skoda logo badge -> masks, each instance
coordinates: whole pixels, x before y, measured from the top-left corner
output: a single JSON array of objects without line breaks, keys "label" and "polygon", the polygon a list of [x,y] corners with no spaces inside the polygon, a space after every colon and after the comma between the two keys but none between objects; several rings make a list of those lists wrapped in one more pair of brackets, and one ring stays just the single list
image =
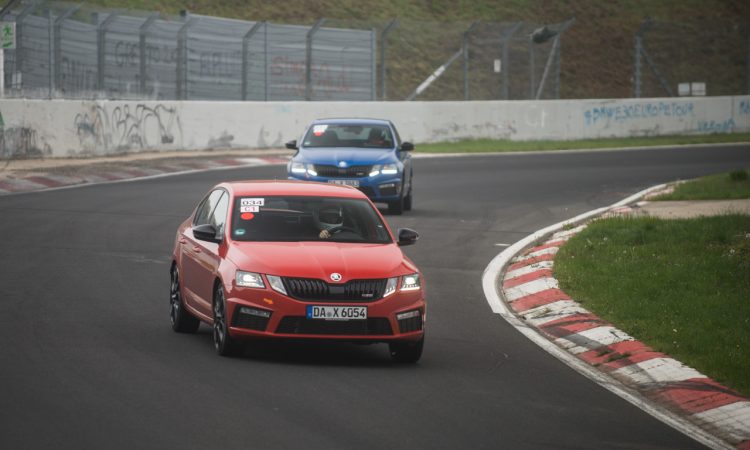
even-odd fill
[{"label": "skoda logo badge", "polygon": [[342,168],[346,168],[347,167],[347,163],[344,161],[340,161],[342,162],[339,162],[338,166]]},{"label": "skoda logo badge", "polygon": [[330,279],[335,282],[339,282],[342,278],[341,274],[337,273],[333,273],[330,275]]}]

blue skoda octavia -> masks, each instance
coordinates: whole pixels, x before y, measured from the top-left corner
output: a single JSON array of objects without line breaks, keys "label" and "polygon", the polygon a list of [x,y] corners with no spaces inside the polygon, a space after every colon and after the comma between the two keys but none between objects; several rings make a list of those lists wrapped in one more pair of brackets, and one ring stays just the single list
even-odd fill
[{"label": "blue skoda octavia", "polygon": [[390,214],[398,214],[412,209],[412,178],[411,151],[415,148],[411,142],[402,142],[393,123],[387,120],[365,119],[327,119],[315,121],[308,127],[301,142],[291,141],[286,144],[286,148],[298,150],[288,165],[288,179],[325,182],[356,187],[366,194],[373,202],[387,203]]}]

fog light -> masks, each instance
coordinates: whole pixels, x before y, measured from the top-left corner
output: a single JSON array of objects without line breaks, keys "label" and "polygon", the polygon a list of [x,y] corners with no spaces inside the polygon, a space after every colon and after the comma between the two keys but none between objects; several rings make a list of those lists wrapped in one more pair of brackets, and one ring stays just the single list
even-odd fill
[{"label": "fog light", "polygon": [[386,184],[381,184],[378,186],[382,189],[394,188],[397,185],[394,183],[384,183]]},{"label": "fog light", "polygon": [[419,310],[413,310],[415,311],[411,311],[403,313],[397,314],[397,320],[402,320],[417,317],[421,314]]},{"label": "fog light", "polygon": [[265,318],[270,318],[271,314],[271,312],[263,310],[252,308],[242,306],[239,310],[240,313],[243,314],[260,317]]}]

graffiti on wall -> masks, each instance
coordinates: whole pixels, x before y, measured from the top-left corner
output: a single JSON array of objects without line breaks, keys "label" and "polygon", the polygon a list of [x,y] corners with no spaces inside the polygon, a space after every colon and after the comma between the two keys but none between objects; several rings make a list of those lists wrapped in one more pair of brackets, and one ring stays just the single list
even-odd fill
[{"label": "graffiti on wall", "polygon": [[745,115],[750,115],[750,100],[741,100],[739,106],[739,110],[740,114]]},{"label": "graffiti on wall", "polygon": [[652,119],[668,117],[680,118],[694,115],[694,104],[691,102],[650,102],[613,106],[601,106],[588,109],[583,114],[586,126],[596,125],[600,123],[619,122],[625,122],[638,119]]},{"label": "graffiti on wall", "polygon": [[175,108],[159,104],[152,107],[144,104],[138,104],[133,108],[128,105],[114,107],[110,114],[104,106],[98,104],[91,107],[89,111],[77,114],[74,120],[74,126],[82,149],[86,152],[100,153],[152,149],[171,144],[182,144],[182,128],[178,112]]},{"label": "graffiti on wall", "polygon": [[2,114],[0,112],[0,158],[6,159],[13,158],[35,158],[50,155],[52,151],[51,147],[41,135],[33,128],[23,126],[13,127],[6,127]]},{"label": "graffiti on wall", "polygon": [[698,126],[697,131],[701,133],[729,133],[734,131],[735,125],[735,121],[731,118],[721,121],[710,120],[706,121],[702,121],[698,122]]}]

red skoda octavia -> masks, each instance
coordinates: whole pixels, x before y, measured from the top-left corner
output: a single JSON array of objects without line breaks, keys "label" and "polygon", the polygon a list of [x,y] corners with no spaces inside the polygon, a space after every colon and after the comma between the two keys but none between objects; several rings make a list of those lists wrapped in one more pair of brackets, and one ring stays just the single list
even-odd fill
[{"label": "red skoda octavia", "polygon": [[223,182],[211,190],[177,231],[171,268],[170,317],[173,330],[186,333],[196,332],[201,320],[212,326],[215,349],[221,355],[231,355],[241,350],[242,341],[255,338],[297,338],[389,343],[392,359],[401,362],[416,362],[421,356],[424,340],[425,304],[423,279],[417,267],[398,247],[415,243],[419,236],[412,230],[400,229],[395,237],[379,212],[363,193],[354,188],[317,183],[291,181]]}]

